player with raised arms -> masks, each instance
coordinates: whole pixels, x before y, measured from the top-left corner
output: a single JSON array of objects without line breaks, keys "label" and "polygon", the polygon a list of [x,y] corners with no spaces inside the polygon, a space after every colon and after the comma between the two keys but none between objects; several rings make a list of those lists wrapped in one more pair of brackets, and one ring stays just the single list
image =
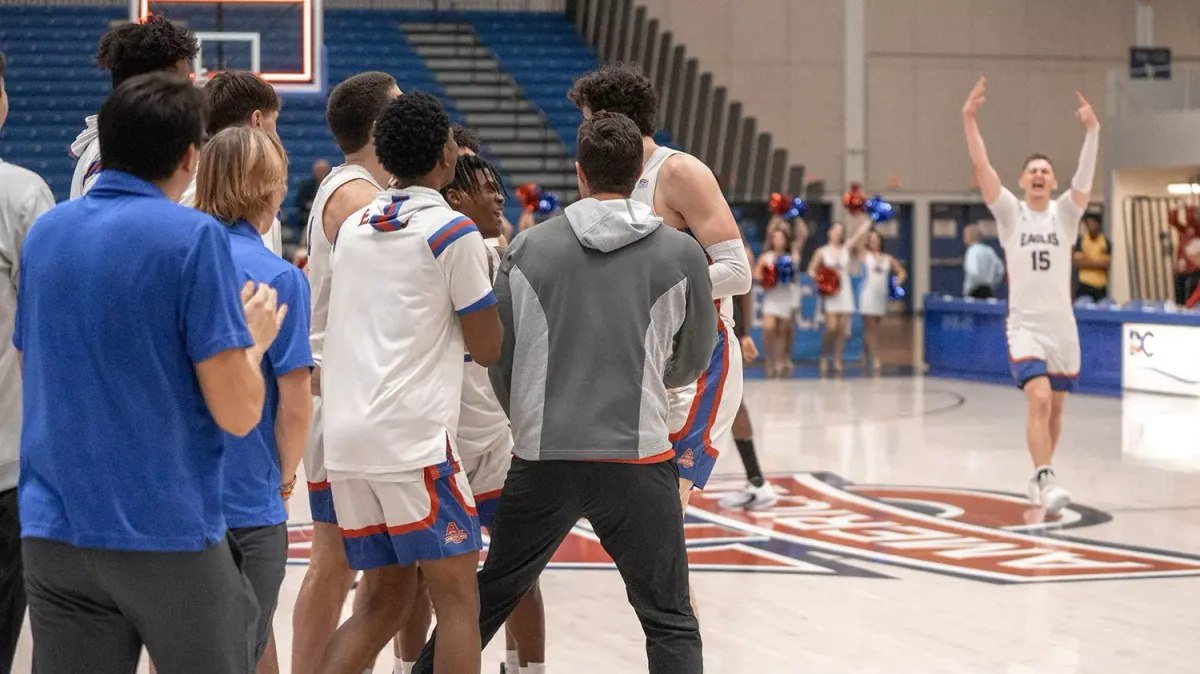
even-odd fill
[{"label": "player with raised arms", "polygon": [[1090,104],[1079,93],[1077,116],[1087,130],[1071,189],[1052,199],[1052,193],[1058,187],[1053,165],[1046,155],[1036,154],[1026,160],[1018,183],[1025,193],[1021,201],[1003,185],[989,159],[976,117],[985,100],[986,78],[979,79],[963,107],[964,128],[972,164],[985,201],[996,220],[999,239],[1006,253],[1009,285],[1007,340],[1012,370],[1017,383],[1025,392],[1028,404],[1027,443],[1036,471],[1029,485],[1029,497],[1049,515],[1055,515],[1071,501],[1068,492],[1057,484],[1051,461],[1061,435],[1063,406],[1077,379],[1081,360],[1079,337],[1071,297],[1072,250],[1082,216],[1090,199],[1098,152],[1100,124]]},{"label": "player with raised arms", "polygon": [[[713,440],[730,432],[742,398],[742,357],[739,341],[733,330],[733,297],[747,293],[752,285],[752,275],[739,228],[713,172],[697,158],[654,142],[659,97],[652,84],[636,65],[613,63],[578,79],[568,96],[588,118],[598,111],[620,112],[634,121],[643,136],[644,161],[642,174],[630,198],[646,204],[669,226],[690,232],[704,248],[710,260],[710,275],[719,315],[717,344],[708,369],[697,382],[671,391],[669,427],[680,475],[681,500],[685,511],[693,488],[703,488],[714,469],[718,453]],[[773,501],[773,487],[764,481],[761,485],[748,484],[745,505],[752,505],[756,500]],[[738,451],[753,451],[753,444],[741,443]],[[746,464],[757,464],[756,456]]]}]

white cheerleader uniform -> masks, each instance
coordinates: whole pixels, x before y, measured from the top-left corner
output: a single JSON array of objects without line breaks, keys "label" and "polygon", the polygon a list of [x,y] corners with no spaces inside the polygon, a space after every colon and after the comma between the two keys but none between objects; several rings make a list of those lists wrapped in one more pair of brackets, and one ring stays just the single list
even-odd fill
[{"label": "white cheerleader uniform", "polygon": [[843,246],[840,251],[836,251],[827,245],[820,250],[822,266],[836,270],[839,277],[839,289],[835,294],[823,297],[824,312],[842,314],[853,314],[856,308],[852,285],[848,270],[850,259],[849,250]]},{"label": "white cheerleader uniform", "polygon": [[864,264],[864,277],[860,292],[859,305],[859,311],[861,315],[879,317],[886,316],[889,298],[889,281],[892,269],[890,256],[883,254],[877,255],[869,251],[865,253]]},{"label": "white cheerleader uniform", "polygon": [[[798,288],[793,278],[785,283],[777,280],[774,286],[764,289],[762,305],[762,311],[764,315],[784,319],[791,319],[797,311],[798,305]],[[778,254],[766,250],[762,255],[767,258],[769,264],[774,264]]]}]

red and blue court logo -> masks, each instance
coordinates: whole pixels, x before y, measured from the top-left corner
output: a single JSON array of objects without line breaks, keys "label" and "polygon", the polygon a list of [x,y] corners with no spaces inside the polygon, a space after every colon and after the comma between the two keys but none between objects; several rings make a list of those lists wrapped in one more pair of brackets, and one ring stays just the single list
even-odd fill
[{"label": "red and blue court logo", "polygon": [[[705,491],[693,492],[684,526],[690,569],[697,572],[747,572],[887,578],[889,568],[901,567],[991,583],[1008,584],[1200,576],[1200,556],[1079,539],[1064,532],[1111,522],[1112,515],[1075,503],[1051,520],[1020,495],[971,489],[854,484],[830,473],[798,473],[769,477],[781,497],[774,507],[760,512],[722,509],[718,500],[744,485],[743,480],[713,480]],[[614,565],[586,520],[579,522],[551,559],[550,569],[615,569]],[[312,525],[291,526],[289,557],[295,563],[307,563]]]}]

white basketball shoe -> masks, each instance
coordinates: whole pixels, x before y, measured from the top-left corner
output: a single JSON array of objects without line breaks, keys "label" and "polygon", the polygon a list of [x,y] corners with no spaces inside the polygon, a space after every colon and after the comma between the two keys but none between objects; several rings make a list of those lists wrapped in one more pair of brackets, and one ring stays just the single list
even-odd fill
[{"label": "white basketball shoe", "polygon": [[767,481],[761,486],[757,487],[748,483],[743,490],[725,496],[719,502],[721,507],[731,509],[741,508],[748,510],[762,510],[770,507],[778,501],[779,497],[772,485]]},{"label": "white basketball shoe", "polygon": [[1057,484],[1054,472],[1051,468],[1041,468],[1030,481],[1028,487],[1028,495],[1033,504],[1042,507],[1048,516],[1056,515],[1071,502],[1069,493],[1063,488]]}]

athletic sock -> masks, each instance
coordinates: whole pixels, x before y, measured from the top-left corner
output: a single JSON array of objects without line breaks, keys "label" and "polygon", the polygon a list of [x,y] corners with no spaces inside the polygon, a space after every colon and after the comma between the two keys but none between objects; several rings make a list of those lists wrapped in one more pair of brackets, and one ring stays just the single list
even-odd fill
[{"label": "athletic sock", "polygon": [[747,439],[736,439],[735,443],[745,469],[748,480],[754,487],[761,487],[766,482],[758,462],[758,461],[752,437]]},{"label": "athletic sock", "polygon": [[546,674],[546,667],[544,663],[530,663],[520,668],[520,674]]},{"label": "athletic sock", "polygon": [[505,658],[505,674],[520,674],[521,668],[520,669],[518,651],[514,650],[507,650]]},{"label": "athletic sock", "polygon": [[397,657],[394,662],[394,674],[411,674],[413,668],[416,662],[406,662]]},{"label": "athletic sock", "polygon": [[1035,480],[1039,486],[1044,486],[1048,483],[1054,481],[1055,475],[1053,468],[1050,466],[1041,466],[1036,469],[1035,476]]}]

